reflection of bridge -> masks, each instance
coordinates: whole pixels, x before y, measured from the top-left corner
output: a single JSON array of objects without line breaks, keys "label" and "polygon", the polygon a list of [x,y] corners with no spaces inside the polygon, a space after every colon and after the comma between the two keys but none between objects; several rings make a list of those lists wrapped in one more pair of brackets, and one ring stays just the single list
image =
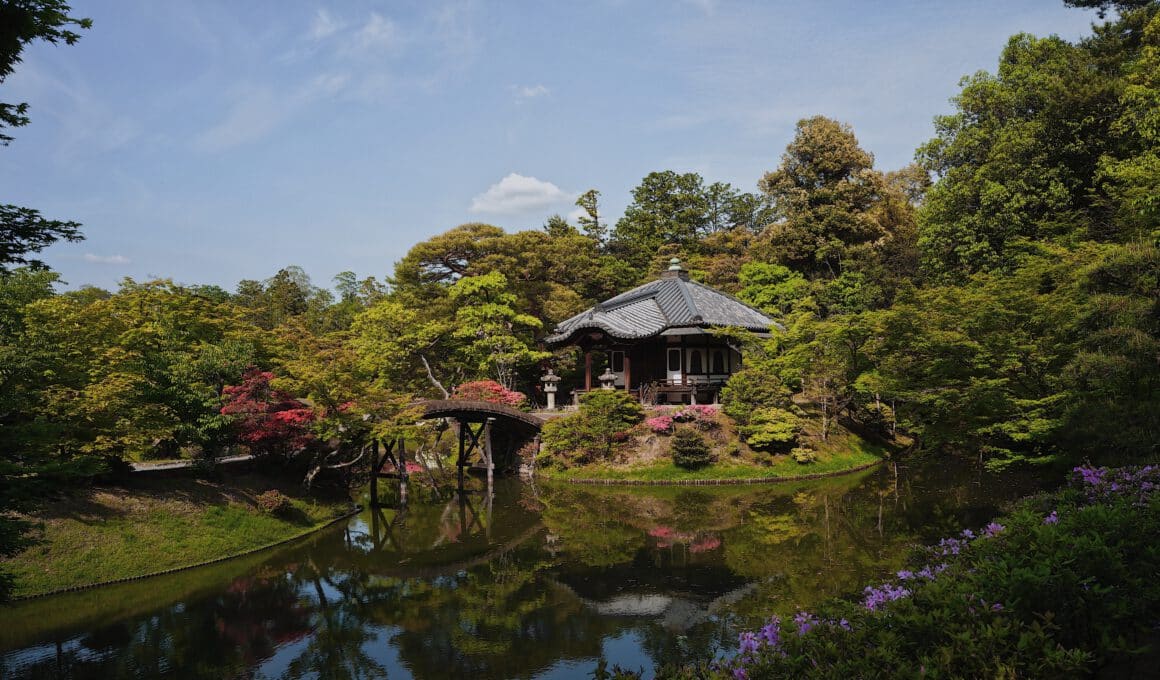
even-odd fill
[{"label": "reflection of bridge", "polygon": [[[520,446],[530,441],[536,441],[544,421],[538,417],[505,405],[482,401],[448,399],[421,401],[423,419],[445,418],[456,422],[458,433],[458,453],[456,465],[458,472],[458,489],[463,490],[465,469],[478,468],[486,471],[489,490],[493,483],[496,456],[495,445],[497,439],[501,451],[508,456],[514,455]],[[401,501],[405,503],[408,474],[406,468],[406,442],[401,438],[395,442],[384,442],[385,447],[383,455],[379,457],[377,445],[373,447],[371,478],[371,504],[379,505],[377,482],[379,478],[399,479]],[[394,464],[395,472],[384,472],[387,462]],[[472,461],[478,455],[478,461]]]}]

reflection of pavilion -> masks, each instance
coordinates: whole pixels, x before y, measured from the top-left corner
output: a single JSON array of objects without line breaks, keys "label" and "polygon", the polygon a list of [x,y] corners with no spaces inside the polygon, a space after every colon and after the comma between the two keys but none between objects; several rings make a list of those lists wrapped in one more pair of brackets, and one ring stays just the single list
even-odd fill
[{"label": "reflection of pavilion", "polygon": [[756,586],[745,578],[737,575],[716,560],[702,562],[664,559],[658,564],[657,555],[650,550],[643,550],[630,562],[599,568],[571,568],[553,575],[553,581],[575,595],[592,611],[607,616],[659,619],[666,629],[683,632],[703,622],[753,590]]}]

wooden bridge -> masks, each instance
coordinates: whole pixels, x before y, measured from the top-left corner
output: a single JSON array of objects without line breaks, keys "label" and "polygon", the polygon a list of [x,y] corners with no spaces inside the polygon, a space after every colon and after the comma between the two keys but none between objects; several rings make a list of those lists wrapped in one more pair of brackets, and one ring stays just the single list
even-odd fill
[{"label": "wooden bridge", "polygon": [[448,418],[473,422],[481,422],[488,418],[505,420],[516,426],[521,426],[538,432],[545,421],[536,416],[505,405],[485,401],[453,400],[430,400],[422,402],[425,418]]},{"label": "wooden bridge", "polygon": [[[492,488],[495,466],[495,440],[499,440],[501,450],[513,455],[524,442],[536,441],[544,420],[536,416],[505,405],[482,401],[446,399],[421,401],[423,419],[445,418],[456,422],[458,433],[458,450],[457,465],[459,490],[463,491],[466,468],[481,468],[486,471],[488,488]],[[379,455],[377,444],[373,447],[371,477],[371,503],[379,505],[378,478],[400,479],[401,502],[406,503],[406,442],[401,438],[394,442],[384,442],[383,456]],[[383,471],[388,462],[393,464],[395,472]]]}]

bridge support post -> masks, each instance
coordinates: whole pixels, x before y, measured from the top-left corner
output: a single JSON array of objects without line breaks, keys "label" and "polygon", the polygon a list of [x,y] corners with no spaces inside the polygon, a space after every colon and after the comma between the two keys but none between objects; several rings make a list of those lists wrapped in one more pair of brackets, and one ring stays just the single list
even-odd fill
[{"label": "bridge support post", "polygon": [[380,467],[379,452],[379,445],[377,439],[371,443],[370,494],[370,505],[374,508],[379,507],[380,503],[378,491],[378,471]]},{"label": "bridge support post", "polygon": [[457,419],[458,427],[458,441],[457,474],[457,488],[460,493],[464,488],[464,468],[466,464],[466,460],[465,449],[468,424],[462,419]]},{"label": "bridge support post", "polygon": [[406,506],[407,502],[407,497],[409,476],[406,469],[406,459],[405,438],[401,435],[398,440],[398,449],[397,466],[399,477],[399,500],[401,506]]},{"label": "bridge support post", "polygon": [[487,481],[487,489],[489,497],[491,496],[494,482],[494,459],[492,441],[492,425],[496,418],[488,417],[483,426],[484,439],[482,449],[484,463],[486,467]]},{"label": "bridge support post", "polygon": [[[382,503],[379,492],[379,478],[397,478],[400,482],[400,490],[399,501],[402,506],[407,505],[407,492],[408,476],[406,470],[406,459],[405,438],[401,436],[393,441],[382,442],[383,448],[380,456],[380,441],[376,439],[371,444],[370,497],[370,504],[374,507],[380,507]],[[395,472],[383,472],[383,468],[389,460],[395,465]]]}]

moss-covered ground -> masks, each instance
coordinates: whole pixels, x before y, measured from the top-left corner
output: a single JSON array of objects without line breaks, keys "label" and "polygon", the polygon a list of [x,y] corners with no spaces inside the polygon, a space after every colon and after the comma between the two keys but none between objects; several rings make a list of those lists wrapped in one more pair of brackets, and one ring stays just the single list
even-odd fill
[{"label": "moss-covered ground", "polygon": [[[32,535],[36,543],[15,556],[0,560],[0,567],[14,575],[16,598],[72,587],[147,574],[233,555],[308,532],[350,509],[350,500],[337,493],[323,497],[304,494],[299,482],[249,473],[228,476],[219,481],[182,477],[138,478],[113,486],[97,486],[45,501],[39,510],[27,517],[38,526]],[[270,489],[278,489],[292,499],[293,509],[279,517],[266,514],[256,508],[255,497]]]}]

